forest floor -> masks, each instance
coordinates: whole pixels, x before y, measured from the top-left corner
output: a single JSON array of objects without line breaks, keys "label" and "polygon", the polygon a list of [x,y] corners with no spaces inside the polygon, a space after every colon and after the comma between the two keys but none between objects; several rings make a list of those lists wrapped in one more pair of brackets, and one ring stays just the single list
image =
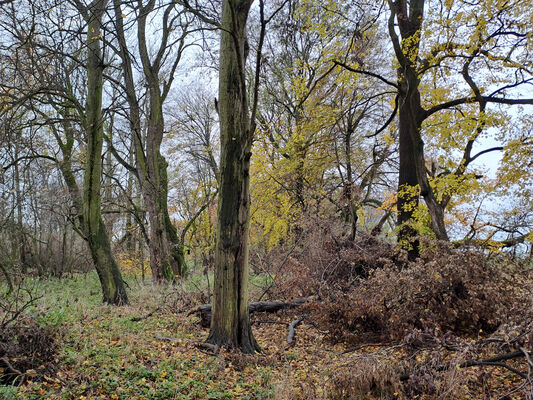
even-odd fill
[{"label": "forest floor", "polygon": [[[186,314],[190,308],[199,304],[200,276],[174,287],[159,287],[128,278],[131,306],[113,307],[102,305],[99,286],[95,272],[58,280],[34,280],[34,292],[43,296],[27,314],[54,331],[57,349],[54,362],[26,373],[20,386],[0,386],[0,399],[47,399],[331,399],[354,398],[365,399],[406,398],[401,392],[402,383],[380,371],[382,383],[368,382],[372,395],[362,393],[355,398],[350,384],[355,373],[353,366],[362,359],[380,360],[391,365],[407,355],[401,343],[375,343],[354,348],[342,343],[333,345],[308,317],[297,327],[296,340],[292,347],[286,344],[288,324],[300,316],[298,308],[271,314],[253,314],[253,331],[263,353],[248,356],[223,350],[213,355],[198,347],[207,337],[208,329],[201,328],[198,316]],[[506,369],[490,366],[453,370],[450,379],[454,379],[453,373],[461,374],[461,399],[522,399],[524,395],[513,391],[521,382],[520,377]],[[417,351],[414,356],[422,361],[435,349]],[[454,393],[441,393],[440,398],[458,398]],[[447,359],[454,357],[454,352],[441,349]],[[150,315],[136,322],[132,318]],[[421,394],[411,398],[431,398]]]}]

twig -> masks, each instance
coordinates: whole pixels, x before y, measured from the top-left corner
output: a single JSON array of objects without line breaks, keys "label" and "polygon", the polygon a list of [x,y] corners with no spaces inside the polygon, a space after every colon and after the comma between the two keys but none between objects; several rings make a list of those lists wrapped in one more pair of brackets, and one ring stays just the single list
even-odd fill
[{"label": "twig", "polygon": [[13,374],[19,376],[23,375],[23,373],[12,366],[7,357],[2,357],[0,360],[1,361],[3,362],[11,374]]},{"label": "twig", "polygon": [[524,355],[525,356],[529,366],[531,368],[533,367],[533,363],[527,350],[522,347],[520,347],[520,350]]},{"label": "twig", "polygon": [[1,269],[4,275],[5,275],[8,286],[8,291],[7,289],[6,295],[9,295],[13,290],[13,285],[9,274],[7,270],[3,264],[1,262],[0,264],[0,271]]},{"label": "twig", "polygon": [[[275,274],[277,274],[283,267],[299,243],[301,238],[303,237],[303,234],[299,234],[301,235],[298,237],[293,245],[284,257],[284,258],[277,268]],[[266,289],[264,289],[263,293],[259,296],[258,301],[261,301],[264,296],[275,284],[274,276],[267,271],[267,272],[270,276],[272,280],[272,281],[269,286],[268,285]]]},{"label": "twig", "polygon": [[372,344],[365,343],[358,345],[345,350],[340,353],[343,354],[347,354],[353,352],[362,348],[369,347],[378,347],[384,345],[381,343],[376,343]]},{"label": "twig", "polygon": [[[402,343],[394,345],[393,345],[389,347],[383,348],[371,353],[363,354],[359,356],[350,359],[350,361],[343,364],[343,368],[344,367],[348,366],[350,362],[357,360],[373,357],[385,353],[387,353],[395,349],[400,348],[406,346],[406,343]],[[400,376],[400,380],[408,380],[408,375],[406,379],[402,379]]]}]

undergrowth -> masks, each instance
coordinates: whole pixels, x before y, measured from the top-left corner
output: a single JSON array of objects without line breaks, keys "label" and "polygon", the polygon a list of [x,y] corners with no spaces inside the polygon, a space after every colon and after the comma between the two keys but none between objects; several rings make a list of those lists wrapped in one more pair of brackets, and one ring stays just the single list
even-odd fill
[{"label": "undergrowth", "polygon": [[[512,370],[497,367],[461,368],[467,362],[520,349],[532,350],[531,277],[527,266],[498,259],[488,260],[484,254],[454,248],[446,244],[425,242],[422,256],[417,262],[408,262],[404,253],[393,245],[361,233],[354,242],[315,229],[295,243],[287,244],[271,253],[253,254],[255,276],[251,280],[252,300],[289,300],[298,297],[310,297],[307,305],[277,313],[252,316],[253,331],[264,353],[244,356],[232,350],[210,355],[197,347],[207,338],[208,330],[200,327],[199,318],[187,312],[208,299],[207,278],[199,273],[173,286],[155,286],[132,277],[127,278],[132,305],[124,307],[103,306],[98,280],[94,272],[62,279],[26,280],[36,301],[24,310],[17,333],[0,332],[0,340],[16,337],[9,354],[3,353],[12,366],[21,372],[17,381],[9,380],[3,367],[4,383],[15,383],[19,386],[0,386],[0,398],[49,399],[346,399],[475,399],[501,397],[511,392],[523,399],[530,387]],[[32,364],[23,365],[15,353],[27,348],[28,339],[37,346]],[[295,345],[285,343],[288,324],[298,318],[304,319],[297,329]],[[509,361],[511,367],[527,372],[527,362],[523,358]],[[34,336],[25,336],[23,326]]]}]

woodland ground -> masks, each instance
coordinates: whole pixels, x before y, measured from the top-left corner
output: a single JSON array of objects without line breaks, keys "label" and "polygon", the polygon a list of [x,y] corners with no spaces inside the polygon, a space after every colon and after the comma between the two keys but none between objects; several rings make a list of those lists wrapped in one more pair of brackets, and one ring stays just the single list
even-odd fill
[{"label": "woodland ground", "polygon": [[[102,306],[100,289],[96,274],[92,272],[60,279],[26,280],[36,294],[42,296],[25,314],[47,328],[55,338],[53,360],[27,372],[18,379],[19,386],[0,386],[0,398],[5,399],[348,399],[462,398],[467,399],[527,399],[527,382],[509,370],[495,366],[462,368],[458,366],[466,354],[452,346],[430,346],[411,351],[402,342],[362,343],[358,345],[342,342],[333,344],[325,331],[316,325],[313,315],[308,313],[297,328],[296,341],[291,347],[286,344],[288,323],[303,315],[299,308],[274,313],[252,315],[254,333],[263,353],[248,356],[223,350],[217,354],[211,354],[198,347],[207,337],[208,329],[200,327],[198,315],[187,315],[191,308],[202,303],[206,277],[195,275],[174,286],[156,286],[132,277],[127,278],[131,305],[126,307]],[[447,383],[427,391],[406,389],[394,371],[394,367],[408,358],[423,365],[426,360],[434,359],[438,350],[440,360],[448,360],[453,367],[439,372]],[[257,287],[266,284],[261,278],[252,278],[252,300],[257,294]],[[527,362],[522,358],[508,364],[527,371]],[[481,340],[483,333],[463,337],[464,344]],[[489,357],[494,354],[475,354],[475,358]],[[138,322],[131,319],[150,315]],[[417,379],[425,379],[423,373]]]}]

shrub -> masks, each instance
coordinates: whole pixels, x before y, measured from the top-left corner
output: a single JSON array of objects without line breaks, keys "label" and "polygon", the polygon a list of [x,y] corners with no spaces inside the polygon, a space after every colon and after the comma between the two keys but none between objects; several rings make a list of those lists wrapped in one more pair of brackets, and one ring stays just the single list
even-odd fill
[{"label": "shrub", "polygon": [[330,375],[326,389],[329,398],[334,399],[362,399],[368,396],[373,396],[382,399],[397,399],[401,389],[399,369],[394,364],[391,360],[384,360],[371,357],[366,357],[357,359],[347,367],[332,371]]},{"label": "shrub", "polygon": [[33,319],[26,317],[20,317],[17,321],[7,327],[0,332],[0,375],[0,384],[20,383],[25,376],[34,376],[38,374],[42,374],[46,371],[51,369],[56,351],[55,341],[48,329],[44,329]]},{"label": "shrub", "polygon": [[325,299],[329,297],[332,291],[349,292],[360,278],[367,278],[373,270],[392,265],[398,268],[404,268],[407,262],[407,255],[396,246],[364,232],[360,232],[353,241],[341,236],[342,228],[337,222],[310,217],[306,222],[305,233],[292,244],[286,244],[273,249],[267,254],[259,257],[252,251],[252,265],[262,264],[262,268],[257,268],[256,273],[268,272],[277,278],[269,293],[274,299],[286,299],[316,295]]},{"label": "shrub", "polygon": [[35,297],[33,291],[25,285],[24,280],[17,280],[9,292],[0,295],[0,384],[20,383],[27,376],[33,376],[50,368],[56,351],[54,339],[50,331],[42,327],[32,318],[26,316],[25,311],[40,297]]},{"label": "shrub", "polygon": [[394,262],[384,262],[382,266],[369,271],[369,278],[360,278],[351,284],[349,290],[330,288],[328,301],[311,306],[317,314],[317,322],[327,330],[332,341],[399,340],[414,329],[425,330],[432,329],[462,333],[494,332],[518,304],[530,303],[525,292],[519,291],[515,280],[500,266],[492,264],[480,253],[453,248],[446,243],[426,243],[422,257],[400,269]]}]

